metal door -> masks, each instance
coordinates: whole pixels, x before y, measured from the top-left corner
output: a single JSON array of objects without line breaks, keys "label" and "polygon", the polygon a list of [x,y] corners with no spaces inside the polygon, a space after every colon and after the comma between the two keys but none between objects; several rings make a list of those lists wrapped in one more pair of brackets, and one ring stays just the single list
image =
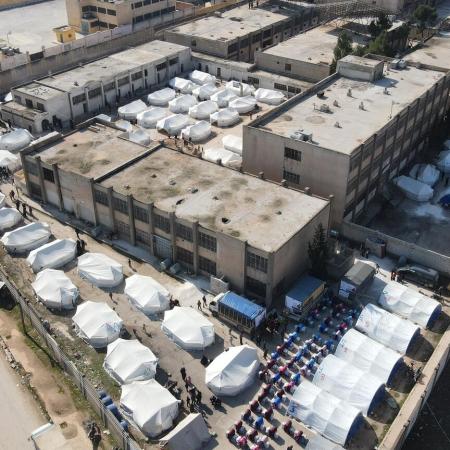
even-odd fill
[{"label": "metal door", "polygon": [[172,254],[172,247],[171,242],[167,239],[158,236],[154,236],[154,245],[155,255],[163,259],[167,259],[168,258],[173,259]]}]

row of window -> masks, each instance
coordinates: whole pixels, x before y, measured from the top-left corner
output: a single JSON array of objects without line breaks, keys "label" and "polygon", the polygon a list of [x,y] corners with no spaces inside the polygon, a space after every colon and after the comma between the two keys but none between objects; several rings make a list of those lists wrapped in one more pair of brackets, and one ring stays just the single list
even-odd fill
[{"label": "row of window", "polygon": [[150,12],[143,15],[137,16],[133,18],[133,24],[138,23],[166,14],[170,13],[175,11],[175,6],[170,7],[166,8],[153,12]]},{"label": "row of window", "polygon": [[131,5],[132,10],[133,9],[137,9],[148,5],[157,3],[166,0],[142,0],[144,1],[139,1]]},{"label": "row of window", "polygon": [[286,170],[283,170],[283,179],[287,181],[288,182],[296,184],[300,184],[300,175]]},{"label": "row of window", "polygon": [[[44,112],[45,112],[45,108],[44,104],[40,103],[41,102],[36,102],[36,109],[41,111]],[[25,105],[29,108],[34,108],[34,105],[32,100],[30,99],[25,99]],[[17,103],[22,104],[22,100],[21,96],[17,95],[14,95],[14,99]]]},{"label": "row of window", "polygon": [[255,269],[264,273],[267,273],[268,266],[268,262],[267,258],[257,255],[249,251],[247,251],[247,267],[250,267]]},{"label": "row of window", "polygon": [[301,155],[302,157],[301,151],[292,148],[286,147],[285,146],[284,153],[284,157],[290,159],[298,161],[301,161]]}]

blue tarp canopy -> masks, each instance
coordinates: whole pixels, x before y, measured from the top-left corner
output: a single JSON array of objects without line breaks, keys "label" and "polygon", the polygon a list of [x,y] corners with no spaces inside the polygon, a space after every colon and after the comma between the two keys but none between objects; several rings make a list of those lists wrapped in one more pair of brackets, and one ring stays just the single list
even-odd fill
[{"label": "blue tarp canopy", "polygon": [[324,281],[310,275],[302,276],[285,296],[302,303],[309,299],[312,294],[322,285],[324,284]]},{"label": "blue tarp canopy", "polygon": [[253,320],[262,314],[266,310],[261,306],[256,304],[247,299],[229,291],[221,298],[219,302],[224,305],[238,312],[246,317],[250,320]]}]

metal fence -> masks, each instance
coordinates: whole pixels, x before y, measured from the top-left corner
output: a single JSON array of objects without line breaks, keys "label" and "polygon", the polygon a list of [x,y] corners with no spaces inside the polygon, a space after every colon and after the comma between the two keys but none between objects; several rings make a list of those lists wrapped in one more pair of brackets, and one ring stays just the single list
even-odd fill
[{"label": "metal fence", "polygon": [[122,427],[117,419],[107,408],[101,401],[97,391],[78,369],[61,348],[52,336],[46,330],[39,315],[30,303],[30,301],[24,298],[10,280],[2,268],[0,268],[0,277],[21,309],[21,312],[29,319],[31,324],[45,343],[53,359],[79,389],[83,396],[102,420],[104,427],[108,429],[119,446],[124,450],[140,450],[140,447],[135,443],[127,432]]}]

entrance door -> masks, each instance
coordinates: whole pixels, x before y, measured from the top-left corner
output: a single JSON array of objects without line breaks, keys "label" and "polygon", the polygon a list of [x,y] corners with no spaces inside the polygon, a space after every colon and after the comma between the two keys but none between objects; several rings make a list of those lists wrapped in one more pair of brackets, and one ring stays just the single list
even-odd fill
[{"label": "entrance door", "polygon": [[156,256],[160,257],[161,259],[165,259],[170,258],[171,260],[173,259],[172,252],[172,247],[171,242],[167,239],[158,236],[154,236],[154,247]]}]

